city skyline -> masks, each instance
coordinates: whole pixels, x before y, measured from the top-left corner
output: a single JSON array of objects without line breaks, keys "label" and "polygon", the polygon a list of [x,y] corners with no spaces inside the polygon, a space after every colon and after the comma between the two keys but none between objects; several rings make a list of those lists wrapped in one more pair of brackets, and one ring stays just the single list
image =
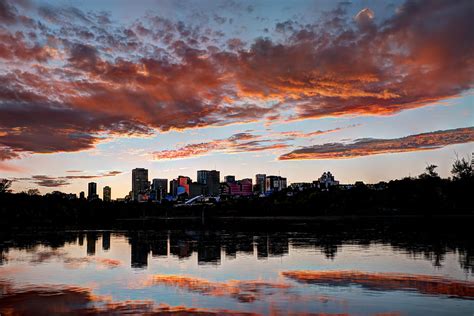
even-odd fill
[{"label": "city skyline", "polygon": [[0,176],[13,180],[12,189],[16,192],[38,187],[42,194],[57,190],[76,193],[87,191],[88,182],[96,182],[98,194],[106,185],[112,188],[112,199],[125,196],[130,190],[131,170],[137,167],[148,169],[148,179],[160,178],[173,179],[180,175],[194,177],[198,170],[220,170],[221,177],[233,174],[237,179],[254,178],[256,174],[283,175],[289,182],[310,182],[329,170],[343,183],[365,182],[369,183],[420,175],[428,164],[435,164],[441,177],[448,177],[455,157],[467,157],[474,152],[473,38],[472,1],[451,2],[395,1],[389,4],[376,1],[355,1],[350,3],[300,1],[289,6],[287,2],[205,1],[59,1],[37,0],[15,2],[7,0],[0,5],[0,76],[5,84],[0,90]]}]

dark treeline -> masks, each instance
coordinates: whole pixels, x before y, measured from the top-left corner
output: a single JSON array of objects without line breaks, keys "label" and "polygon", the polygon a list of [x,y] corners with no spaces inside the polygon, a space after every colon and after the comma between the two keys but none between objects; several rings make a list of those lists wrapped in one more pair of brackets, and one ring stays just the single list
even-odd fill
[{"label": "dark treeline", "polygon": [[325,192],[315,188],[310,188],[300,191],[294,189],[289,196],[287,191],[279,192],[266,199],[232,201],[231,205],[222,205],[219,209],[220,213],[232,210],[234,215],[245,215],[249,216],[253,214],[264,215],[319,215],[323,216],[338,215],[399,215],[474,214],[473,205],[474,179],[450,180],[437,177],[428,177],[426,178],[407,178],[400,180],[396,180],[371,186],[360,183],[349,189],[344,189],[340,187],[333,187]]},{"label": "dark treeline", "polygon": [[440,178],[435,171],[436,166],[431,165],[426,168],[426,172],[415,178],[408,178],[370,185],[358,183],[350,189],[338,186],[323,190],[314,187],[287,189],[264,198],[260,197],[233,199],[213,204],[175,207],[172,203],[164,201],[162,204],[148,203],[88,201],[79,199],[71,199],[65,194],[49,194],[42,196],[35,194],[19,193],[15,194],[6,192],[0,193],[0,224],[7,225],[65,224],[70,225],[112,225],[116,220],[139,219],[149,219],[165,217],[191,217],[196,216],[209,218],[213,217],[266,216],[356,216],[364,215],[383,216],[418,215],[474,215],[473,199],[474,185],[474,173],[472,164],[463,159],[456,161],[453,167],[453,178],[447,179]]}]

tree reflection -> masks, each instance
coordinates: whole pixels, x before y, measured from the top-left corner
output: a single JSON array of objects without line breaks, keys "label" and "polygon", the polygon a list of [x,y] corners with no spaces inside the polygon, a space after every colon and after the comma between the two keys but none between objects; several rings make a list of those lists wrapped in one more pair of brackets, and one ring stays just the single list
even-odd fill
[{"label": "tree reflection", "polygon": [[[46,231],[24,232],[20,234],[16,232],[3,232],[0,236],[0,264],[4,264],[8,259],[9,249],[24,249],[34,251],[35,247],[41,245],[50,247],[54,250],[69,244],[83,245],[85,238],[87,256],[96,256],[96,244],[101,238],[103,251],[109,251],[111,247],[111,235],[126,237],[130,245],[131,267],[142,269],[147,268],[150,253],[153,257],[175,257],[181,260],[189,260],[195,253],[198,265],[220,265],[224,254],[227,259],[233,259],[242,256],[256,255],[257,260],[266,260],[270,258],[287,256],[290,249],[313,249],[316,256],[318,252],[324,255],[326,259],[335,259],[342,246],[349,244],[366,248],[376,244],[390,245],[394,251],[403,253],[413,258],[421,258],[430,262],[437,267],[442,267],[448,253],[457,253],[460,267],[470,273],[474,273],[474,246],[469,236],[469,230],[461,224],[451,225],[444,220],[440,222],[427,222],[421,228],[418,220],[373,223],[367,220],[360,222],[323,222],[307,223],[303,226],[288,224],[285,230],[277,225],[276,229],[256,230],[265,226],[260,223],[244,225],[222,225],[222,230],[211,226],[195,226],[188,229],[171,229],[108,231],[58,231],[54,232]],[[245,232],[241,227],[246,227]]]}]

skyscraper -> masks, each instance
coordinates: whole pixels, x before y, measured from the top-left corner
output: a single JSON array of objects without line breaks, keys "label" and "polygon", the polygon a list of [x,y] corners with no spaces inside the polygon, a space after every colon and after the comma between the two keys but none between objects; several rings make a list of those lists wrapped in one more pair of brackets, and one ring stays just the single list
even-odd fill
[{"label": "skyscraper", "polygon": [[103,201],[108,202],[112,201],[111,200],[111,188],[109,186],[105,186],[103,189]]},{"label": "skyscraper", "polygon": [[216,170],[198,170],[197,173],[197,182],[206,186],[208,194],[214,196],[218,195],[220,190],[219,191],[220,183],[220,172]]},{"label": "skyscraper", "polygon": [[169,190],[170,195],[174,197],[177,196],[178,180],[176,179],[172,179],[174,180],[170,180],[170,192]]},{"label": "skyscraper", "polygon": [[159,200],[163,199],[166,195],[168,190],[168,180],[166,179],[161,179],[157,178],[152,180],[152,190],[156,192],[157,198]]},{"label": "skyscraper", "polygon": [[287,186],[287,179],[283,177],[279,176],[270,176],[266,177],[266,191],[271,192],[276,192],[286,188]]},{"label": "skyscraper", "polygon": [[266,174],[256,174],[255,179],[256,179],[255,184],[255,191],[259,192],[260,193],[265,193],[266,189]]},{"label": "skyscraper", "polygon": [[137,202],[138,198],[139,193],[145,193],[149,190],[148,171],[147,169],[141,168],[136,168],[132,170],[132,194],[131,199]]},{"label": "skyscraper", "polygon": [[88,184],[88,197],[87,195],[88,200],[92,200],[97,198],[97,184],[95,182],[91,182],[89,183]]},{"label": "skyscraper", "polygon": [[189,186],[191,182],[192,182],[190,178],[186,176],[178,176],[178,180],[177,178],[178,184],[178,190],[177,194],[186,193],[189,195]]}]

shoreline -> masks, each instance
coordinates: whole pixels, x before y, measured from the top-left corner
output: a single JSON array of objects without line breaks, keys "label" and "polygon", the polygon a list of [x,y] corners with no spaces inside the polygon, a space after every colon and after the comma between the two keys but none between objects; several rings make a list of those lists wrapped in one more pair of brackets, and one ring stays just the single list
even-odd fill
[{"label": "shoreline", "polygon": [[211,220],[242,220],[249,221],[258,220],[256,221],[265,220],[293,221],[297,220],[306,221],[331,220],[343,220],[350,219],[348,220],[361,219],[402,219],[425,218],[441,219],[446,218],[452,219],[457,218],[474,218],[474,214],[434,214],[426,215],[422,214],[416,215],[412,215],[406,214],[408,215],[333,215],[301,216],[222,216],[179,216],[157,217],[150,216],[138,218],[119,218],[114,221],[135,221],[158,220],[198,220],[202,219]]}]

